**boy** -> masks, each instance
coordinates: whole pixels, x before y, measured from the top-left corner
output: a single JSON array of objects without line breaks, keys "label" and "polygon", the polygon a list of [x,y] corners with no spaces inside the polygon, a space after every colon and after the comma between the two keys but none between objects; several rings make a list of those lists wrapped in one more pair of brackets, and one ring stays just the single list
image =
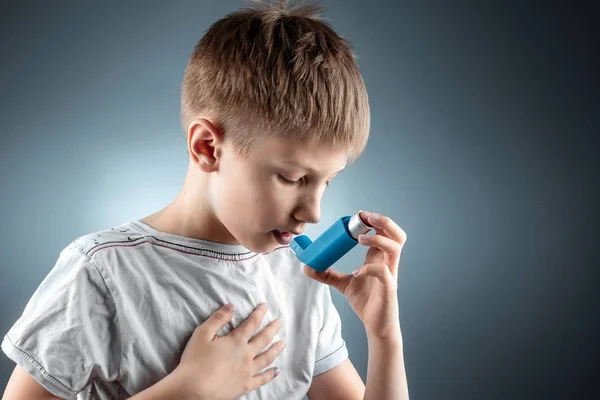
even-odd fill
[{"label": "boy", "polygon": [[[194,49],[183,78],[181,114],[190,160],[184,187],[173,202],[153,215],[76,239],[60,253],[58,261],[27,304],[23,314],[5,336],[1,348],[17,365],[5,393],[7,399],[35,398],[122,399],[178,398],[223,399],[300,399],[306,394],[313,399],[388,399],[407,398],[396,297],[397,266],[405,234],[389,218],[363,215],[376,228],[377,236],[360,242],[370,247],[361,278],[332,271],[319,274],[302,265],[288,246],[293,234],[300,234],[306,225],[320,220],[320,200],[330,180],[358,157],[367,143],[370,117],[367,94],[350,45],[317,17],[314,5],[290,9],[280,6],[259,5],[233,13],[213,24]],[[343,292],[365,325],[369,339],[369,383],[366,388],[349,360],[338,317],[327,284]],[[225,311],[225,304],[233,304],[236,313]]]}]

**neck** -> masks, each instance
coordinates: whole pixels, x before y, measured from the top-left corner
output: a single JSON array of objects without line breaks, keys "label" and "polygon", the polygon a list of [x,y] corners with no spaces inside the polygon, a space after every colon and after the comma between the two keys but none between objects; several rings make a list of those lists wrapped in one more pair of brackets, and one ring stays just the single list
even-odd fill
[{"label": "neck", "polygon": [[157,230],[164,232],[197,239],[229,244],[239,244],[221,223],[214,213],[208,195],[210,191],[210,179],[209,174],[194,172],[190,165],[183,187],[177,196],[169,205],[157,212],[140,220]]}]

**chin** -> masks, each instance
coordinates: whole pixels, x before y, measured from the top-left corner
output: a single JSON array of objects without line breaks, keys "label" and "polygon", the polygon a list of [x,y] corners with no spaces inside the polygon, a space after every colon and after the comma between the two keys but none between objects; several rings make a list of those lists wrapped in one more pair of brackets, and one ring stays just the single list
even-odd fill
[{"label": "chin", "polygon": [[280,246],[270,233],[264,237],[254,237],[246,243],[242,243],[244,247],[245,247],[251,251],[257,253],[262,254],[270,252],[274,250],[279,246]]}]

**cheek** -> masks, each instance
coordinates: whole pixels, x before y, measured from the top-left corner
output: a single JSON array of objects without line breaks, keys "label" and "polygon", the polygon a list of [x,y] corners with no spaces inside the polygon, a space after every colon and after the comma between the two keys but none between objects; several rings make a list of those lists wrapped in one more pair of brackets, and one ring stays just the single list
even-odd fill
[{"label": "cheek", "polygon": [[252,175],[247,169],[230,170],[219,182],[217,193],[213,206],[218,208],[222,219],[230,229],[240,232],[249,230],[256,231],[265,231],[270,230],[288,221],[294,205],[294,189],[283,187],[276,181],[274,176],[268,174]]},{"label": "cheek", "polygon": [[246,209],[251,210],[254,215],[254,226],[264,231],[274,229],[279,227],[283,224],[288,224],[289,219],[289,215],[292,211],[293,205],[293,190],[283,187],[273,180],[264,179],[248,190],[248,195],[245,196],[246,205]]},{"label": "cheek", "polygon": [[214,206],[218,208],[223,216],[229,220],[228,222],[237,226],[255,226],[263,220],[265,214],[272,214],[273,208],[277,203],[272,197],[272,188],[269,188],[268,182],[255,181],[245,176],[241,170],[239,174],[225,177],[219,182],[218,193],[215,197]]}]

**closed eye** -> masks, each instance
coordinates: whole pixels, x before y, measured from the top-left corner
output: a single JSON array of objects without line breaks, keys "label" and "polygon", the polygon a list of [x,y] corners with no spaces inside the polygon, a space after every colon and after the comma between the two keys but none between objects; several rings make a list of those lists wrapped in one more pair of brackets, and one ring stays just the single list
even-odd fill
[{"label": "closed eye", "polygon": [[[278,176],[280,180],[283,184],[292,186],[298,184],[303,179],[299,179],[295,181],[291,180],[290,180],[279,174],[278,175]],[[327,181],[326,184],[327,187],[329,187],[330,181]]]},{"label": "closed eye", "polygon": [[301,181],[300,180],[294,181],[293,181],[286,178],[281,175],[278,175],[279,179],[280,177],[281,182],[287,185],[294,185]]}]

